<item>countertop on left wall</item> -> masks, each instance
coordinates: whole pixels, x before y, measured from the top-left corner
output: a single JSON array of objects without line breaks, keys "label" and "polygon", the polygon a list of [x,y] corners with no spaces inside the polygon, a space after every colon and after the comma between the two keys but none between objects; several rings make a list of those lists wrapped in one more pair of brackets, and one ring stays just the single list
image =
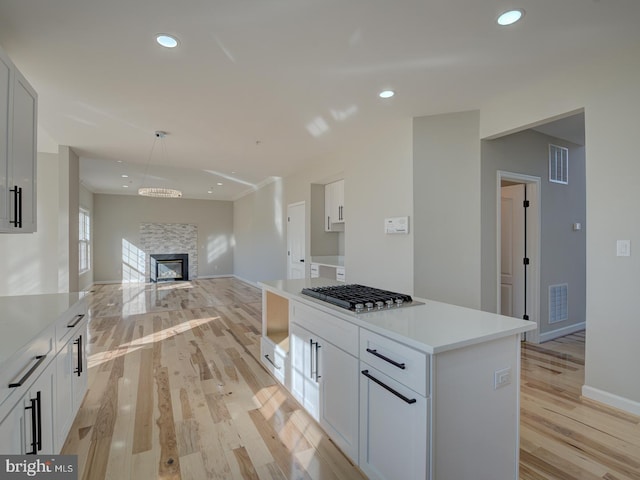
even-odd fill
[{"label": "countertop on left wall", "polygon": [[62,315],[82,299],[86,294],[79,292],[63,293],[0,297],[0,364],[11,357],[34,338],[55,322]]}]

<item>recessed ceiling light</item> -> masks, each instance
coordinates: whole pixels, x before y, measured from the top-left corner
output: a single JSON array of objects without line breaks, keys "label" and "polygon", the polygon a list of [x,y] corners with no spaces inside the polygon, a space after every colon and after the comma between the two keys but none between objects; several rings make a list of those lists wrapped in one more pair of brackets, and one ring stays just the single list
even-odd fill
[{"label": "recessed ceiling light", "polygon": [[212,190],[208,190],[207,192],[208,194],[212,194],[214,192]]},{"label": "recessed ceiling light", "polygon": [[515,23],[521,19],[524,14],[524,10],[520,9],[514,9],[502,13],[497,19],[497,23],[502,26],[507,26]]},{"label": "recessed ceiling light", "polygon": [[178,44],[178,40],[174,37],[170,35],[166,34],[159,34],[156,36],[156,40],[158,44],[166,48],[175,48]]},{"label": "recessed ceiling light", "polygon": [[121,177],[124,178],[128,178],[128,175],[124,174],[122,174]]},{"label": "recessed ceiling light", "polygon": [[123,188],[128,188],[128,185],[124,184],[126,185],[122,185]]},{"label": "recessed ceiling light", "polygon": [[218,187],[219,186],[222,186],[224,184],[221,182],[217,182]]},{"label": "recessed ceiling light", "polygon": [[396,93],[392,90],[384,90],[379,93],[379,97],[382,98],[390,98],[394,96],[395,94]]}]

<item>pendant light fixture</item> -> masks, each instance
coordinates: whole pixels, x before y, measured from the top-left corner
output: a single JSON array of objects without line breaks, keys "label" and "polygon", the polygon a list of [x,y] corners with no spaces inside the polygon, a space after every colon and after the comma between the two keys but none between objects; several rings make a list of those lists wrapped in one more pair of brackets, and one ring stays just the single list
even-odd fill
[{"label": "pendant light fixture", "polygon": [[[179,190],[162,187],[143,186],[138,189],[138,194],[142,196],[161,198],[178,198],[182,197],[182,192]],[[166,146],[164,140],[167,134],[166,132],[158,130],[154,132],[155,137],[151,149],[145,170],[142,184],[144,185],[146,181],[154,150],[157,142],[160,141],[161,149],[166,156]]]}]

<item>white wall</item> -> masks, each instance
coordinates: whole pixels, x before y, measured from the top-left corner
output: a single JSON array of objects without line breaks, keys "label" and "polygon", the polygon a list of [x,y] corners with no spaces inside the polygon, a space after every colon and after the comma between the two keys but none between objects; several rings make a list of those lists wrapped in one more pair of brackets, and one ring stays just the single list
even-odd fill
[{"label": "white wall", "polygon": [[[234,207],[236,247],[236,275],[252,281],[256,281],[286,277],[286,231],[277,219],[265,220],[271,211],[284,218],[287,204],[305,201],[310,219],[311,183],[323,183],[340,178],[345,179],[345,263],[347,282],[360,283],[409,293],[413,293],[413,235],[384,235],[384,217],[397,216],[412,216],[412,147],[411,118],[390,120],[384,127],[359,138],[353,138],[349,146],[338,153],[318,160],[314,165],[284,179],[281,190],[271,186],[237,200]],[[310,231],[307,227],[307,252],[310,252]]]},{"label": "white wall", "polygon": [[58,155],[39,153],[37,157],[37,232],[32,234],[0,234],[0,269],[3,273],[0,277],[0,296],[50,293],[58,293],[58,198],[59,186],[57,181],[58,177]]},{"label": "white wall", "polygon": [[[585,395],[640,414],[640,383],[637,379],[637,366],[640,362],[640,350],[637,346],[640,330],[638,318],[637,295],[640,290],[640,224],[638,220],[640,165],[638,158],[638,113],[640,109],[640,55],[637,48],[616,57],[590,64],[579,70],[557,75],[535,85],[523,86],[521,90],[496,99],[481,108],[481,137],[491,136],[523,127],[557,115],[585,107],[587,217],[586,226],[587,258],[587,331]],[[616,242],[619,238],[631,240],[631,257],[616,257]]]},{"label": "white wall", "polygon": [[477,111],[473,111],[415,118],[413,122],[414,151],[413,172],[415,219],[414,223],[415,241],[414,255],[415,269],[415,291],[418,296],[472,308],[480,308],[481,297],[480,278],[481,273],[480,250],[480,162],[479,115]]}]

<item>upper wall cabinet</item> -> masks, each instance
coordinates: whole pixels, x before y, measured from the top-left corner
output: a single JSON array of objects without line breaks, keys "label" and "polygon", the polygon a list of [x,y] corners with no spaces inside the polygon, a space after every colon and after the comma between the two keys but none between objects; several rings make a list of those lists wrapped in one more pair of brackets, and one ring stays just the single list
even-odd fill
[{"label": "upper wall cabinet", "polygon": [[338,231],[344,231],[345,218],[344,209],[344,180],[340,180],[325,185],[325,231],[329,232]]},{"label": "upper wall cabinet", "polygon": [[0,233],[31,233],[36,231],[36,143],[37,121],[37,95],[35,91],[4,52],[0,48]]}]

